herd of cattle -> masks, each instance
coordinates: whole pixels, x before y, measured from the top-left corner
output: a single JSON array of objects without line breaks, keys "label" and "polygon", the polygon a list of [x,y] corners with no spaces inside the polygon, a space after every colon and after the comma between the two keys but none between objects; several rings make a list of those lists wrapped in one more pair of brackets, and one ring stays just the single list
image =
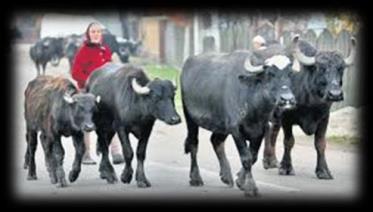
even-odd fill
[{"label": "herd of cattle", "polygon": [[[190,186],[200,186],[204,184],[200,175],[197,159],[199,126],[212,132],[210,139],[219,162],[221,181],[233,188],[234,183],[229,162],[225,154],[224,143],[228,135],[232,136],[240,156],[242,167],[235,182],[238,188],[242,190],[246,196],[257,196],[258,190],[254,180],[251,167],[256,163],[261,142],[265,140],[263,164],[265,169],[278,167],[280,175],[295,175],[291,159],[291,150],[294,144],[292,125],[299,125],[307,135],[313,135],[317,153],[316,176],[320,179],[333,179],[325,158],[326,132],[332,103],[343,100],[342,81],[344,70],[354,62],[356,39],[351,38],[352,47],[349,55],[346,59],[338,51],[320,51],[296,35],[289,46],[273,44],[265,48],[251,51],[236,51],[228,54],[206,53],[189,57],[183,65],[180,81],[183,108],[187,130],[187,136],[185,140],[185,153],[191,153]],[[115,183],[118,179],[108,156],[108,147],[115,133],[119,134],[126,163],[120,178],[123,183],[130,183],[133,175],[132,161],[134,154],[128,137],[131,132],[139,141],[136,154],[138,161],[135,176],[138,187],[150,187],[151,185],[144,172],[144,163],[147,145],[155,121],[160,120],[171,126],[182,122],[175,109],[174,99],[176,87],[171,81],[159,79],[150,80],[142,68],[131,64],[116,64],[110,63],[101,67],[90,76],[83,94],[67,79],[49,76],[39,76],[30,82],[25,92],[25,115],[27,127],[27,147],[24,166],[28,171],[28,180],[37,180],[35,168],[35,152],[37,145],[37,133],[41,130],[40,139],[45,155],[47,169],[52,183],[60,187],[67,185],[63,168],[64,150],[61,144],[61,136],[71,136],[73,141],[76,153],[72,168],[68,176],[71,183],[78,178],[81,168],[81,163],[84,152],[83,132],[96,130],[97,136],[97,151],[102,155],[99,167],[100,177],[110,183]],[[282,160],[278,163],[275,154],[275,143],[280,127],[284,131],[284,152]],[[53,60],[56,55],[44,55]],[[293,64],[298,63],[298,68]]]},{"label": "herd of cattle", "polygon": [[[35,64],[37,71],[37,75],[40,75],[40,70],[45,74],[46,66],[48,62],[53,66],[58,66],[61,59],[65,56],[68,60],[71,69],[74,57],[78,49],[83,42],[83,35],[72,34],[65,37],[46,37],[36,42],[30,49],[30,56]],[[141,41],[137,41],[127,40],[116,36],[112,34],[107,30],[104,30],[103,35],[103,42],[107,44],[113,53],[116,53],[122,63],[128,63],[130,55],[136,56],[141,45]]]}]

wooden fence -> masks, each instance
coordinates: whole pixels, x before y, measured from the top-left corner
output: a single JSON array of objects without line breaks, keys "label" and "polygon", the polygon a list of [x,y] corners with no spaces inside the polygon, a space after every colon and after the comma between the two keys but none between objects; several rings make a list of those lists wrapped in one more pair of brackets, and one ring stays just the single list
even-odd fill
[{"label": "wooden fence", "polygon": [[[251,41],[254,36],[260,35],[267,40],[276,40],[275,28],[269,24],[265,24],[257,28],[251,27],[248,21],[240,21],[233,24],[219,26],[220,46],[220,52],[229,52],[240,49],[252,50],[252,45]],[[324,29],[318,36],[314,30],[310,29],[303,32],[298,30],[290,31],[282,31],[277,40],[278,40],[285,45],[289,44],[293,35],[297,33],[301,35],[302,38],[308,41],[318,49],[321,50],[335,50],[339,51],[346,57],[349,53],[351,45],[350,40],[351,34],[347,31],[344,30],[340,32],[335,36],[328,29]],[[185,37],[184,29],[174,25],[170,21],[166,26],[166,35],[165,42],[166,47],[165,60],[166,63],[180,68],[184,61],[184,59],[193,54],[192,51],[187,52],[188,55],[185,55],[184,47]],[[344,82],[343,87],[345,96],[344,101],[333,104],[332,110],[347,106],[360,106],[361,102],[358,98],[358,90],[360,71],[358,62],[354,64],[354,65],[345,70],[343,81]],[[203,43],[203,51],[210,51],[216,49],[215,44],[216,41],[211,37],[205,37],[201,39]],[[193,37],[191,32],[189,37],[191,45],[192,44],[191,40]]]}]

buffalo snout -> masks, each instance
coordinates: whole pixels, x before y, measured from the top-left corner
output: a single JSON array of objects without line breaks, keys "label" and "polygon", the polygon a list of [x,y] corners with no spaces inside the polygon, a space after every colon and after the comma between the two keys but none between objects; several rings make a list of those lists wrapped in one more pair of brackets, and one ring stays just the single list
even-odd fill
[{"label": "buffalo snout", "polygon": [[288,109],[294,108],[296,104],[296,100],[294,94],[289,91],[290,92],[283,93],[280,95],[280,99],[278,104],[281,108]]},{"label": "buffalo snout", "polygon": [[342,89],[331,89],[333,90],[329,90],[327,94],[327,99],[330,101],[343,101],[344,97]]}]

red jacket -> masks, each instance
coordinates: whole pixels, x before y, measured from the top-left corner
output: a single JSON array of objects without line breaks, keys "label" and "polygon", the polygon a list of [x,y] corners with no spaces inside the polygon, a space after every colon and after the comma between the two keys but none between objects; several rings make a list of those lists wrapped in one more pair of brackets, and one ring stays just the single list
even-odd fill
[{"label": "red jacket", "polygon": [[111,61],[112,53],[109,47],[105,44],[101,45],[94,45],[84,42],[81,48],[80,48],[75,56],[72,69],[72,78],[77,81],[78,86],[80,89],[84,88],[86,81],[92,72],[97,68],[101,66],[106,63]]}]

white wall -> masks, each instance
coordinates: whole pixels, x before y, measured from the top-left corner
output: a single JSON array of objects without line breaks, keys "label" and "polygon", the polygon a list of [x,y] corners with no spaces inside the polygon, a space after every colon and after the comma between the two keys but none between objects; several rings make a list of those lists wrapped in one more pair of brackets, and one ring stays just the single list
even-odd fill
[{"label": "white wall", "polygon": [[80,34],[84,33],[87,27],[91,22],[95,21],[99,21],[91,16],[77,15],[55,14],[45,14],[42,19],[40,37],[42,38],[47,36],[51,36],[56,37],[69,35],[74,33],[76,34]]}]

